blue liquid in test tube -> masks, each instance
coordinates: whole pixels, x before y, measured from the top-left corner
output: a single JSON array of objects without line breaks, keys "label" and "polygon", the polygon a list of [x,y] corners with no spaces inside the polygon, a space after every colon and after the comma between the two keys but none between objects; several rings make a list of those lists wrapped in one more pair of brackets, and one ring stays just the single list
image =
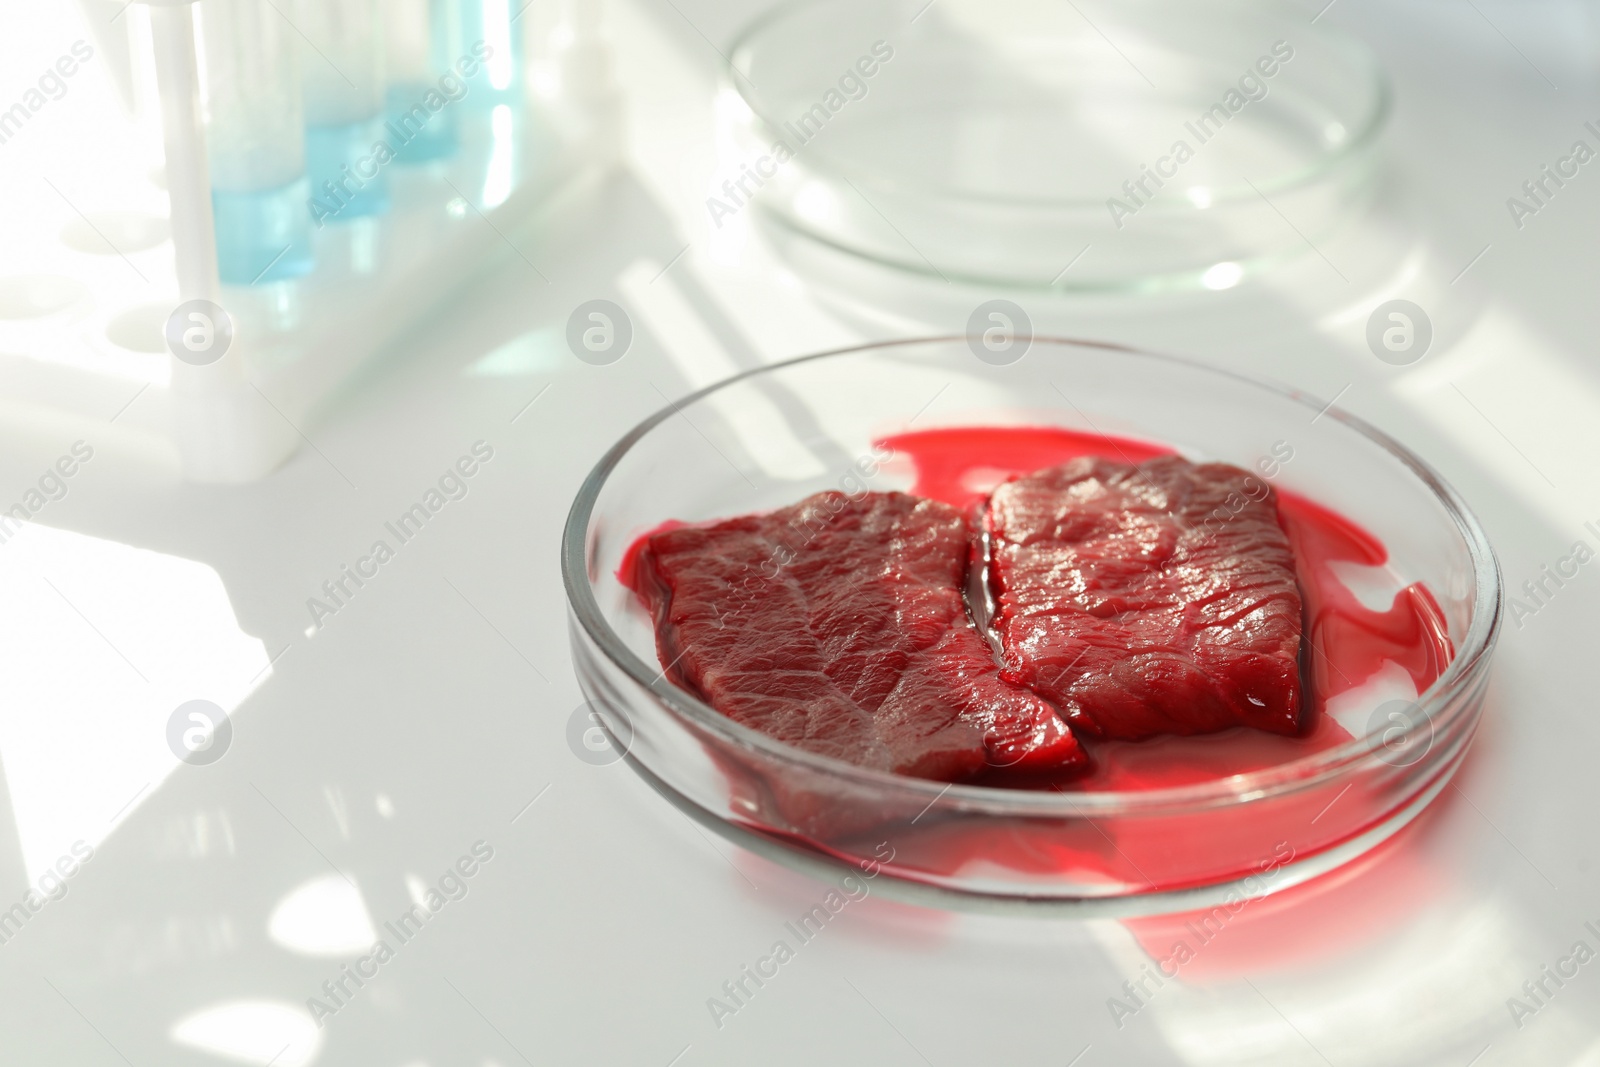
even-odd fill
[{"label": "blue liquid in test tube", "polygon": [[314,264],[310,242],[309,183],[306,176],[302,128],[303,114],[293,31],[266,0],[202,0],[199,11],[203,30],[207,124],[207,144],[220,281],[228,284],[247,285],[299,277],[309,273]]},{"label": "blue liquid in test tube", "polygon": [[466,84],[454,67],[463,54],[458,0],[386,0],[390,72],[385,101],[385,134],[401,163],[413,164],[451,157],[458,148],[459,102],[466,97]]},{"label": "blue liquid in test tube", "polygon": [[227,284],[248,285],[297,277],[308,274],[314,264],[310,245],[306,206],[309,195],[309,182],[303,177],[293,183],[273,189],[243,192],[212,189],[212,200],[220,280]]},{"label": "blue liquid in test tube", "polygon": [[378,0],[299,0],[297,23],[304,37],[300,59],[306,111],[305,153],[312,200],[309,208],[316,226],[384,213],[389,209],[388,154],[376,148],[384,138],[383,93],[383,39]]}]

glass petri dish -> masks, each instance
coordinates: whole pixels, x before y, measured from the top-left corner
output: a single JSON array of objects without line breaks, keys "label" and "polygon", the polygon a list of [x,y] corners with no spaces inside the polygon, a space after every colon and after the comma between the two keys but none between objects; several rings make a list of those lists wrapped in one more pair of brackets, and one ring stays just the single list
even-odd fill
[{"label": "glass petri dish", "polygon": [[[805,357],[740,375],[670,405],[621,438],[584,482],[570,511],[561,552],[576,670],[590,707],[633,769],[694,818],[755,852],[823,877],[872,876],[875,892],[942,907],[1119,914],[1179,911],[1294,885],[1365,853],[1415,817],[1455,774],[1476,728],[1501,613],[1500,576],[1489,542],[1462,500],[1428,466],[1387,435],[1309,396],[1180,359],[1085,342],[1035,339],[1022,359],[1004,366],[984,362],[965,338],[939,338],[863,346]],[[1401,747],[1380,703],[1344,708],[1339,721],[1364,723],[1341,743],[1250,771],[1166,788],[1051,793],[942,783],[877,772],[794,748],[733,722],[664,678],[649,615],[616,577],[631,543],[668,520],[692,522],[775,508],[827,488],[909,489],[915,473],[891,461],[866,478],[859,458],[881,455],[874,443],[914,425],[916,429],[1011,426],[1056,427],[1166,443],[1190,458],[1249,464],[1289,441],[1294,454],[1272,483],[1344,515],[1383,542],[1394,579],[1424,585],[1436,602],[1455,655],[1413,704],[1417,712]]]},{"label": "glass petri dish", "polygon": [[1263,2],[1186,3],[1140,0],[1095,9],[1017,0],[812,0],[780,6],[747,28],[731,47],[718,109],[728,158],[707,206],[716,224],[753,201],[776,224],[867,259],[945,280],[1086,291],[1226,288],[1288,256],[1311,254],[1369,200],[1378,140],[1391,107],[1387,80],[1374,54],[1356,38],[1311,23],[1303,11]]}]

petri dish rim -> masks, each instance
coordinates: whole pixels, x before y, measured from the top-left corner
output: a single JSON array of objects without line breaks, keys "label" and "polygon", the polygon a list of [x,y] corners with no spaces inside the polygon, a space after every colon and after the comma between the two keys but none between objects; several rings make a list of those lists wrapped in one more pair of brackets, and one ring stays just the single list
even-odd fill
[{"label": "petri dish rim", "polygon": [[[1318,27],[1317,32],[1363,54],[1369,65],[1373,103],[1370,113],[1336,149],[1303,166],[1255,183],[1214,189],[1215,194],[1207,210],[1315,184],[1348,161],[1358,159],[1383,134],[1393,109],[1393,88],[1387,72],[1369,48],[1357,38],[1331,29]],[[818,158],[827,164],[816,169],[884,191],[899,190],[976,205],[1034,210],[1072,211],[1105,209],[1103,199],[1014,196],[945,187],[932,183],[910,183],[846,164],[824,154]],[[792,0],[761,14],[736,34],[721,61],[723,79],[761,123],[764,133],[774,135],[778,124],[758,106],[744,85],[755,85],[739,64],[758,37],[786,19],[838,0]],[[1202,210],[1182,201],[1150,202],[1157,215],[1185,215]],[[808,230],[794,226],[797,231],[815,236]]]}]

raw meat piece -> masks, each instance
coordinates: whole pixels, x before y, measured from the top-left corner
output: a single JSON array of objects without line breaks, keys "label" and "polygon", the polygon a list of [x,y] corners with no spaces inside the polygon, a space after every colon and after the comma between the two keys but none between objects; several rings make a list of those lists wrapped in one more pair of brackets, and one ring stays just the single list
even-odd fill
[{"label": "raw meat piece", "polygon": [[1036,695],[1001,681],[991,649],[969,620],[961,592],[967,573],[971,528],[960,510],[900,493],[824,493],[772,513],[659,532],[643,540],[628,581],[655,616],[658,654],[673,680],[734,720],[797,747],[874,769],[955,782],[999,766],[1040,772],[1084,765],[1086,756],[1054,710]]},{"label": "raw meat piece", "polygon": [[991,496],[985,514],[995,615],[992,626],[1003,648],[1003,678],[1026,686],[1055,704],[1073,728],[1092,737],[1135,740],[1162,733],[1197,734],[1243,725],[1283,734],[1298,733],[1303,703],[1301,672],[1302,605],[1292,548],[1279,521],[1275,496],[1264,481],[1228,464],[1194,464],[1170,455],[1131,465],[1088,456],[1002,484]]}]

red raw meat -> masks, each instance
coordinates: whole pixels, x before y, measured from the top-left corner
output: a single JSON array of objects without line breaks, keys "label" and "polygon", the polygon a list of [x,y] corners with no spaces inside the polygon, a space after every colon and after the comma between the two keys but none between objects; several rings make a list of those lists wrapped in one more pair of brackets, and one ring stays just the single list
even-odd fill
[{"label": "red raw meat", "polygon": [[658,653],[675,683],[701,696],[722,714],[786,743],[863,766],[935,780],[960,781],[997,766],[1039,772],[1083,766],[1087,758],[1054,709],[1030,692],[1002,681],[991,649],[969,620],[961,590],[967,575],[971,529],[960,510],[900,493],[824,493],[772,513],[659,532],[645,539],[628,581],[654,615]]},{"label": "red raw meat", "polygon": [[990,582],[995,601],[993,628],[1003,646],[1003,678],[1025,686],[1054,703],[1072,727],[1092,737],[1135,740],[1162,733],[1198,734],[1242,724],[1285,735],[1299,732],[1303,699],[1301,674],[1302,604],[1291,546],[1279,521],[1275,496],[1266,482],[1238,468],[1165,456],[1134,465],[1087,457],[1005,483],[994,491],[986,508]]}]

